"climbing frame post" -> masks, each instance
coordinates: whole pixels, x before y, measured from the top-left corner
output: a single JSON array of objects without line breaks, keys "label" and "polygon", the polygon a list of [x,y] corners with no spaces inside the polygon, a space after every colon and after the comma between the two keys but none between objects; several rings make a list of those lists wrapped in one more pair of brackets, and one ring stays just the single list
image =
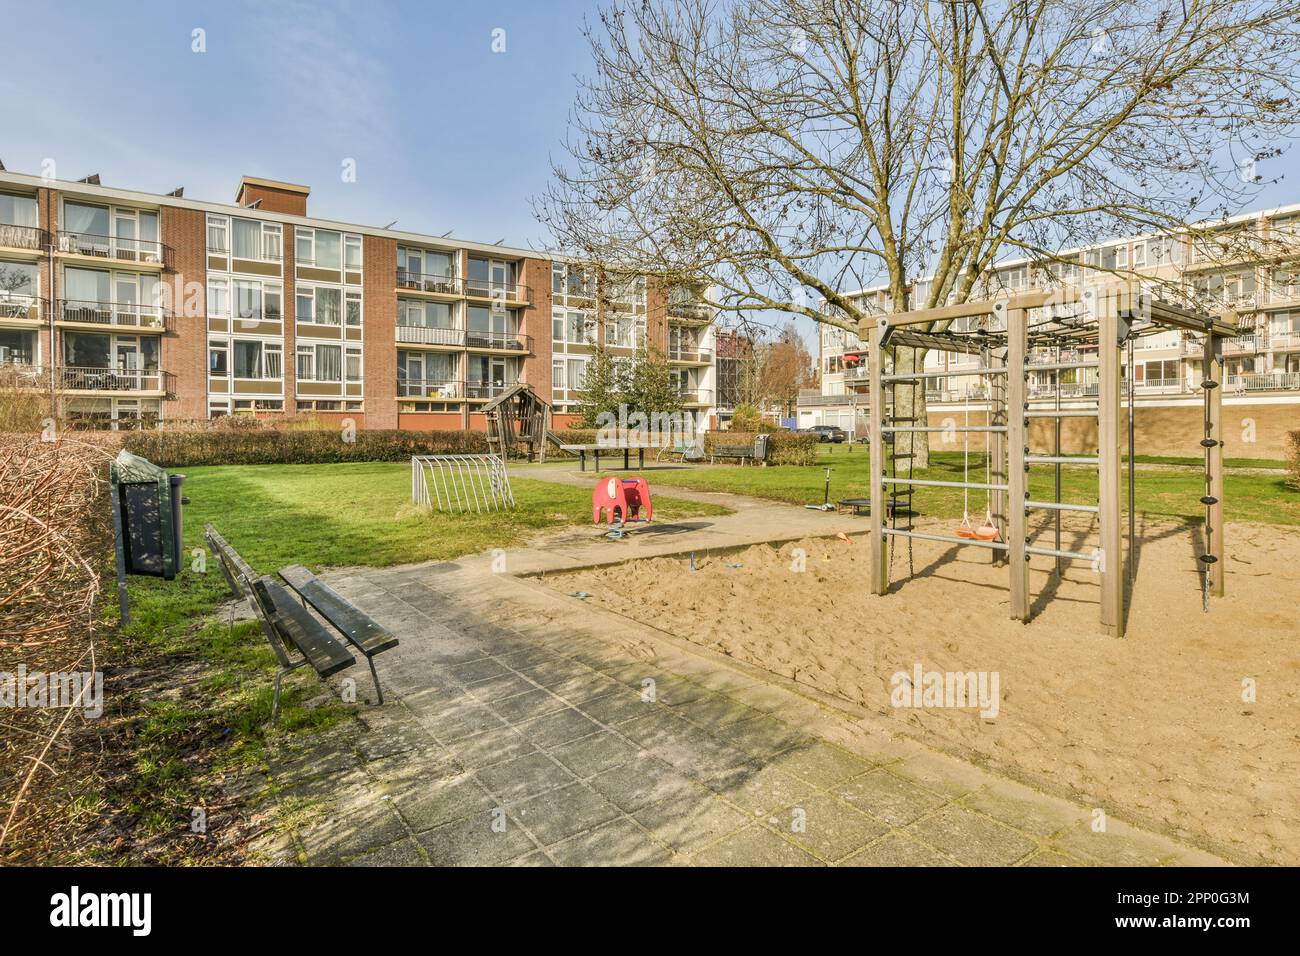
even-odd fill
[{"label": "climbing frame post", "polygon": [[868,376],[869,398],[868,416],[869,438],[869,473],[870,521],[868,538],[870,553],[870,591],[880,596],[888,592],[889,582],[888,542],[883,532],[886,508],[884,486],[881,480],[885,472],[887,459],[883,436],[885,390],[883,380],[883,351],[881,345],[882,329],[874,323],[869,329],[868,342]]},{"label": "climbing frame post", "polygon": [[1223,512],[1224,484],[1223,457],[1223,419],[1222,404],[1224,387],[1223,340],[1212,333],[1206,332],[1206,357],[1204,374],[1218,386],[1206,389],[1207,421],[1207,438],[1215,441],[1214,445],[1207,448],[1207,495],[1215,500],[1207,508],[1208,525],[1206,539],[1206,550],[1218,560],[1209,564],[1207,570],[1210,597],[1221,597],[1225,596],[1225,575],[1226,555]]},{"label": "climbing frame post", "polygon": [[1124,635],[1124,565],[1121,538],[1121,466],[1120,443],[1121,387],[1118,303],[1113,295],[1103,296],[1096,286],[1083,292],[1085,306],[1097,320],[1099,371],[1098,420],[1099,518],[1101,555],[1099,564],[1101,592],[1100,620],[1103,632],[1116,637]]},{"label": "climbing frame post", "polygon": [[1008,560],[1010,575],[1010,610],[1012,619],[1023,621],[1029,620],[1030,598],[1026,519],[1028,442],[1026,411],[1028,328],[1027,312],[1022,309],[1006,309],[1008,351],[1006,361],[1007,489],[1005,514],[1007,527]]}]

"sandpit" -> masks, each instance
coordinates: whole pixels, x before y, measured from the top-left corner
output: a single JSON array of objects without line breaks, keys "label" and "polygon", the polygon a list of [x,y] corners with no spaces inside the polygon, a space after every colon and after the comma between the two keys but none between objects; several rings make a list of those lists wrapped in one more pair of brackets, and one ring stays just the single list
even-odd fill
[{"label": "sandpit", "polygon": [[[697,559],[695,572],[682,557],[645,559],[632,575],[626,567],[606,567],[546,579],[566,592],[587,590],[591,602],[871,710],[934,744],[1115,813],[1121,813],[1247,860],[1300,865],[1300,530],[1247,524],[1228,527],[1227,595],[1204,613],[1195,557],[1200,530],[1195,526],[1146,524],[1138,529],[1142,544],[1126,639],[1107,638],[1099,632],[1097,575],[1086,565],[1075,565],[1056,581],[1051,558],[1033,558],[1034,621],[1025,626],[1008,619],[1007,572],[982,551],[923,541],[914,542],[915,577],[908,581],[906,545],[893,558],[894,589],[882,598],[866,593],[868,558],[865,540],[809,539],[777,548],[761,544],[733,554]],[[895,708],[891,703],[891,678],[920,664],[925,671],[998,673],[999,695],[997,718],[983,719],[976,708]],[[1065,538],[1066,548],[1091,549],[1094,529],[1075,524]],[[797,571],[796,547],[806,552],[805,571]],[[1255,684],[1255,701],[1243,698],[1247,680]]]}]

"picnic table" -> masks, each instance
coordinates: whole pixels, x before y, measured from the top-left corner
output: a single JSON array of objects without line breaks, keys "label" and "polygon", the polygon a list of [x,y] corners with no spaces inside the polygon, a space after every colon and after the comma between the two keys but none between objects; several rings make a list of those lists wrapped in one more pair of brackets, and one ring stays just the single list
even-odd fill
[{"label": "picnic table", "polygon": [[594,456],[595,470],[600,471],[600,459],[601,453],[622,452],[623,460],[623,470],[630,470],[630,452],[634,450],[638,452],[638,468],[643,468],[645,449],[654,447],[647,443],[621,443],[616,445],[604,444],[560,444],[561,449],[567,452],[580,454],[580,470],[585,472],[585,465],[587,454],[591,452]]}]

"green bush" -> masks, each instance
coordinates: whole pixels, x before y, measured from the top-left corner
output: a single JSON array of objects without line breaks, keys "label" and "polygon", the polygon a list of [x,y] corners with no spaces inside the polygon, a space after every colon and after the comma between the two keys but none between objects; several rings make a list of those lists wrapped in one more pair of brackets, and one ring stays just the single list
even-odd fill
[{"label": "green bush", "polygon": [[[815,463],[819,440],[815,434],[783,432],[767,433],[768,445],[768,463],[778,465],[811,465]],[[705,455],[712,454],[716,446],[751,445],[758,432],[740,432],[733,429],[723,432],[710,432],[705,435]]]},{"label": "green bush", "polygon": [[352,441],[345,441],[341,430],[210,430],[197,431],[143,431],[130,433],[123,442],[126,449],[164,467],[215,465],[282,464],[319,464],[368,461],[403,461],[414,455],[483,453],[488,450],[485,433],[472,431],[431,431],[357,430]]}]

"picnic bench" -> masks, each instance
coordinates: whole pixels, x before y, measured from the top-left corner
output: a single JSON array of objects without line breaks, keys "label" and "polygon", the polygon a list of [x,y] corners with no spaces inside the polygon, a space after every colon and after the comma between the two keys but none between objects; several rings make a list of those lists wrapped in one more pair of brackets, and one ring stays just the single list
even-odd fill
[{"label": "picnic bench", "polygon": [[[288,588],[269,575],[258,575],[211,524],[206,524],[203,535],[233,595],[245,599],[256,616],[280,665],[275,680],[271,721],[276,722],[283,678],[292,671],[309,664],[322,680],[357,663],[354,656],[314,614],[313,610],[367,659],[375,685],[378,705],[383,703],[382,691],[372,657],[398,644],[397,638],[300,565],[285,567],[280,573]],[[289,646],[296,652],[297,659],[290,653]]]},{"label": "picnic bench", "polygon": [[586,455],[591,452],[594,456],[595,471],[600,471],[600,459],[601,453],[622,452],[623,460],[623,470],[630,470],[630,451],[635,450],[638,454],[638,468],[644,468],[645,449],[652,447],[648,444],[621,444],[617,445],[601,444],[562,444],[559,448],[570,453],[577,453],[580,457],[580,471],[585,471]]},{"label": "picnic bench", "polygon": [[731,458],[738,458],[742,467],[747,460],[766,465],[768,450],[768,436],[761,434],[755,436],[752,443],[726,444],[714,444],[710,454],[710,464],[713,464],[717,457]]}]

